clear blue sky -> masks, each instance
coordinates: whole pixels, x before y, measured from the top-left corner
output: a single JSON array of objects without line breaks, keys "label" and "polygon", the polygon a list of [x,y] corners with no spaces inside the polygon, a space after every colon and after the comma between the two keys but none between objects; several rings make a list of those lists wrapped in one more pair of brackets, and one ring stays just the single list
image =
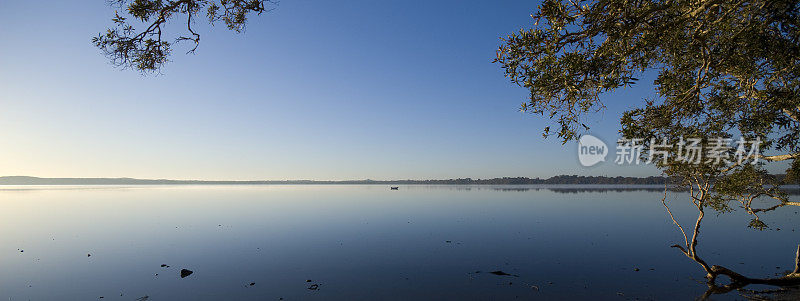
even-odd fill
[{"label": "clear blue sky", "polygon": [[[177,45],[171,61],[158,76],[143,76],[134,71],[114,69],[89,40],[110,25],[114,10],[101,1],[0,1],[0,175],[29,175],[47,177],[116,177],[202,179],[380,179],[528,176],[537,177],[566,174],[643,176],[657,174],[655,169],[606,165],[589,169],[579,166],[574,143],[563,145],[556,138],[542,139],[540,130],[549,122],[517,110],[528,94],[507,81],[498,65],[490,63],[503,35],[532,24],[530,15],[539,3],[532,1],[325,1],[283,0],[275,11],[250,18],[246,32],[238,34],[197,21],[202,43],[195,55],[183,55],[189,45]],[[640,86],[605,97],[609,109],[597,116],[591,132],[609,142],[616,140],[620,112],[654,92],[647,78]],[[171,34],[183,32],[182,24],[174,23],[165,29]]]}]

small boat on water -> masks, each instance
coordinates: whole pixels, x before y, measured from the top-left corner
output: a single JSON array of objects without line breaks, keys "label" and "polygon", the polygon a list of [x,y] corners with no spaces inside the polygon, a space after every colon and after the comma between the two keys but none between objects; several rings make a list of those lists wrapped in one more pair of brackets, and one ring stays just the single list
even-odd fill
[{"label": "small boat on water", "polygon": [[390,187],[390,190],[397,190],[400,188],[398,187]]}]

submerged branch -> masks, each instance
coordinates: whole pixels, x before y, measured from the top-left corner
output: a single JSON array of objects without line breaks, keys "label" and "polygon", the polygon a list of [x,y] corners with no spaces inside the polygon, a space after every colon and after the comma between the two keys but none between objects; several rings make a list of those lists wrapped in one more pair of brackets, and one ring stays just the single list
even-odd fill
[{"label": "submerged branch", "polygon": [[[678,223],[670,209],[666,203],[666,190],[662,203],[665,207],[672,221],[684,235],[685,241],[685,247],[677,244],[670,246],[680,250],[683,254],[697,263],[707,272],[706,278],[708,279],[709,290],[704,295],[701,299],[705,299],[712,294],[720,294],[729,292],[751,284],[761,284],[777,286],[791,286],[800,285],[800,244],[798,247],[795,259],[794,271],[784,276],[775,278],[751,278],[738,273],[728,268],[717,265],[710,265],[703,260],[697,253],[697,248],[701,225],[704,217],[704,208],[708,199],[708,185],[703,185],[697,180],[697,189],[696,196],[690,183],[690,191],[692,202],[696,205],[699,212],[698,217],[693,230],[691,240],[688,239],[682,226]],[[730,284],[721,286],[716,285],[716,278],[721,275],[728,276],[732,282]],[[765,211],[788,205],[798,205],[798,202],[788,202],[784,202],[773,207],[764,209],[753,209],[750,211]]]}]

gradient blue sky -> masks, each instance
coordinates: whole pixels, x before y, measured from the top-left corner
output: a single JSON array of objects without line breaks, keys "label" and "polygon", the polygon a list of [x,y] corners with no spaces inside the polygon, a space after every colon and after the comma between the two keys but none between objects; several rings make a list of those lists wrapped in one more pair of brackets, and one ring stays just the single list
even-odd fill
[{"label": "gradient blue sky", "polygon": [[[323,1],[283,0],[275,11],[251,18],[245,33],[239,34],[197,22],[202,41],[196,55],[183,55],[189,45],[177,45],[170,64],[157,76],[143,76],[136,72],[114,69],[89,40],[110,25],[114,10],[101,1],[0,1],[0,175],[28,175],[48,177],[118,177],[199,179],[382,179],[526,176],[537,177],[565,174],[644,176],[658,174],[653,168],[605,165],[586,169],[578,164],[575,143],[562,144],[556,138],[542,139],[540,130],[549,122],[517,110],[528,94],[507,81],[498,65],[490,63],[500,42],[499,37],[529,25],[538,1]],[[655,92],[646,77],[641,85],[606,96],[607,111],[597,115],[591,132],[609,142],[616,140],[620,113]],[[167,32],[183,32],[182,24],[172,23]]]}]

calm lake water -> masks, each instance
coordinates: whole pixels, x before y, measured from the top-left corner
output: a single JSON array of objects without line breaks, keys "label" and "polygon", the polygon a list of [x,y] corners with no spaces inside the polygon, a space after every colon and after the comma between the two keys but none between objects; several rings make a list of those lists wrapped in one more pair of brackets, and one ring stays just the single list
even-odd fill
[{"label": "calm lake water", "polygon": [[[684,240],[664,211],[661,191],[555,189],[543,186],[402,186],[396,191],[380,185],[245,185],[239,186],[7,186],[0,188],[0,300],[145,300],[230,300],[465,300],[547,299],[670,300],[691,300],[707,290],[700,267],[669,246]],[[792,268],[799,237],[797,208],[789,208],[762,215],[771,228],[762,232],[746,229],[748,219],[743,213],[707,214],[697,252],[709,263],[725,265],[749,276],[769,276]],[[672,193],[667,197],[677,218],[687,227],[692,226],[697,215],[684,193]],[[714,299],[742,299],[735,292]],[[519,277],[492,275],[491,271],[502,271]],[[195,272],[182,280],[182,268]]]}]

